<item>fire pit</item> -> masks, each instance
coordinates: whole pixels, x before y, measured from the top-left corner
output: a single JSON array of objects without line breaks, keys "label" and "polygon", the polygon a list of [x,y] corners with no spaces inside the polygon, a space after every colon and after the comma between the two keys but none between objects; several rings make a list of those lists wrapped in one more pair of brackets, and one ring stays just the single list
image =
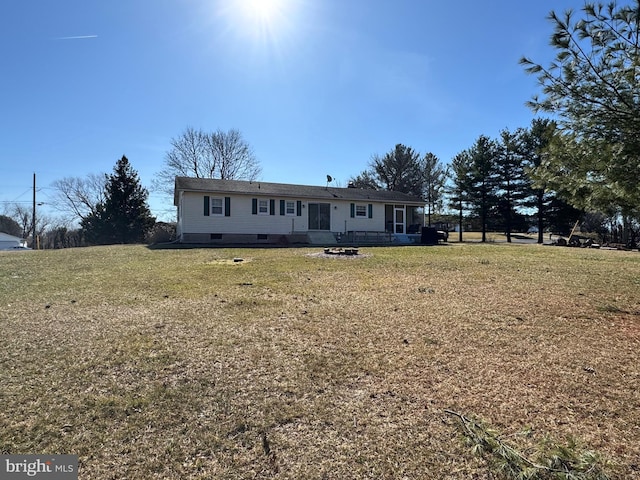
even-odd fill
[{"label": "fire pit", "polygon": [[360,254],[359,253],[359,249],[354,247],[350,247],[352,248],[326,248],[324,249],[324,253],[328,255],[346,255],[351,256]]}]

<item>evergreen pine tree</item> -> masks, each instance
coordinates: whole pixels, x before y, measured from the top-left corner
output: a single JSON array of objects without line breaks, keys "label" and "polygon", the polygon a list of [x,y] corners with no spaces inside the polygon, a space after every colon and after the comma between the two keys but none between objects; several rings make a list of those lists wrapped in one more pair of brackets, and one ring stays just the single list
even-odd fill
[{"label": "evergreen pine tree", "polygon": [[529,179],[530,189],[530,197],[526,206],[535,209],[535,213],[538,233],[537,243],[542,244],[544,231],[548,226],[550,204],[557,195],[549,186],[549,182],[545,177],[544,162],[548,155],[547,150],[557,128],[555,121],[537,118],[533,120],[530,127],[523,132],[520,144],[520,152],[526,164],[525,170]]},{"label": "evergreen pine tree", "polygon": [[502,221],[508,244],[512,241],[511,236],[516,217],[518,216],[517,209],[522,206],[529,193],[529,183],[525,173],[525,162],[523,158],[521,145],[524,130],[520,129],[513,133],[506,129],[500,132],[500,142],[498,146],[498,154],[495,161],[498,185],[499,200],[497,204],[497,212]]},{"label": "evergreen pine tree", "polygon": [[479,217],[482,225],[482,243],[487,241],[486,235],[490,212],[497,203],[497,174],[496,161],[498,154],[497,143],[482,134],[468,151],[471,160],[469,198],[471,205],[473,209]]},{"label": "evergreen pine tree", "polygon": [[96,211],[81,222],[82,227],[89,243],[98,244],[126,244],[143,242],[145,235],[155,223],[155,217],[153,217],[147,204],[148,191],[140,185],[138,174],[131,166],[127,158],[123,156],[116,164],[113,174],[107,176],[107,182],[105,188],[104,203],[97,206]]},{"label": "evergreen pine tree", "polygon": [[459,229],[459,241],[462,242],[463,238],[463,222],[466,205],[469,200],[470,186],[471,181],[470,177],[471,165],[471,158],[468,151],[465,150],[459,153],[452,159],[450,167],[450,176],[452,183],[446,192],[449,194],[450,208],[456,209],[458,213]]},{"label": "evergreen pine tree", "polygon": [[522,57],[521,62],[527,72],[537,76],[543,95],[535,96],[529,104],[534,110],[548,112],[557,118],[563,134],[555,137],[543,168],[548,171],[548,177],[561,179],[563,196],[577,208],[609,208],[613,205],[617,206],[623,215],[637,215],[637,208],[640,203],[640,184],[637,179],[640,168],[640,45],[640,0],[627,2],[584,2],[583,8],[565,11],[563,15],[552,11],[548,17],[554,27],[549,41],[556,54],[547,67]]},{"label": "evergreen pine tree", "polygon": [[423,157],[422,163],[424,188],[423,195],[427,203],[427,216],[428,226],[431,226],[431,215],[438,210],[442,205],[442,199],[444,187],[446,180],[446,171],[437,156],[430,152]]}]

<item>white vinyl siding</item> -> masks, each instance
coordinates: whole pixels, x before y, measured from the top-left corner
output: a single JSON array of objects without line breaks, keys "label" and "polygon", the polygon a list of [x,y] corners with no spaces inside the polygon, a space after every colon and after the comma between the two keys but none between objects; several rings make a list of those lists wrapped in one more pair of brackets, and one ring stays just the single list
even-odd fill
[{"label": "white vinyl siding", "polygon": [[207,234],[213,233],[234,234],[289,234],[293,232],[302,232],[307,231],[307,215],[306,208],[301,208],[301,216],[281,216],[278,211],[274,216],[270,214],[271,203],[269,198],[265,198],[269,209],[268,214],[252,214],[252,201],[256,196],[231,195],[229,200],[230,206],[230,216],[218,215],[205,216],[202,214],[203,194],[185,192],[182,196],[181,223],[181,229],[182,233]]},{"label": "white vinyl siding", "polygon": [[[203,192],[181,192],[179,199],[179,212],[178,227],[181,233],[190,234],[276,234],[287,235],[293,232],[308,232],[309,203],[322,203],[327,201],[316,199],[280,199],[276,197],[257,197],[253,194],[244,195],[236,194],[229,195],[217,193],[216,197],[211,196],[211,200],[218,198],[222,199],[223,215],[203,216]],[[366,217],[351,215],[351,206],[353,202],[335,200],[330,203],[331,232],[364,231],[385,231],[385,203],[362,203],[366,208]],[[261,200],[266,203],[267,213],[257,214],[258,204]],[[285,215],[281,215],[280,200],[285,201],[284,208]],[[254,201],[256,206],[255,214],[252,214]],[[229,217],[225,214],[229,205]],[[290,214],[293,207],[294,214]],[[271,208],[275,209],[272,215]],[[371,209],[371,218],[368,217]]]},{"label": "white vinyl siding", "polygon": [[[338,231],[368,231],[372,232],[376,231],[383,232],[385,223],[385,208],[383,203],[354,204],[353,202],[345,203],[338,206],[338,212],[342,217],[346,219],[346,228],[344,227],[345,221],[342,219],[342,228]],[[358,206],[364,207],[364,216],[358,215]]]}]

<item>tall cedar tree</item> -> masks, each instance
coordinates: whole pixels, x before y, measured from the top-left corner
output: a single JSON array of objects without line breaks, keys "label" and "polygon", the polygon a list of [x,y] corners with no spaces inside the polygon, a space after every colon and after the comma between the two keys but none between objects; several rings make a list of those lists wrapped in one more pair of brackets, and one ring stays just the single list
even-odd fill
[{"label": "tall cedar tree", "polygon": [[486,235],[490,212],[497,205],[497,172],[496,165],[498,154],[498,148],[497,143],[482,134],[468,151],[471,161],[469,193],[469,198],[472,208],[481,220],[482,230],[482,242],[486,242],[487,238]]},{"label": "tall cedar tree", "polygon": [[495,159],[497,185],[499,200],[497,206],[498,214],[502,219],[508,244],[512,241],[511,236],[517,209],[522,205],[529,192],[529,183],[525,173],[525,166],[521,152],[521,146],[523,135],[523,129],[518,129],[515,133],[505,129],[500,132],[500,138],[497,155]]},{"label": "tall cedar tree", "polygon": [[117,163],[112,174],[107,176],[107,180],[105,188],[104,203],[98,205],[94,213],[85,218],[81,223],[82,228],[85,232],[87,241],[92,244],[121,244],[140,243],[144,242],[145,235],[155,223],[155,217],[153,217],[147,204],[148,191],[140,185],[138,174],[131,166],[127,158],[123,156]]}]

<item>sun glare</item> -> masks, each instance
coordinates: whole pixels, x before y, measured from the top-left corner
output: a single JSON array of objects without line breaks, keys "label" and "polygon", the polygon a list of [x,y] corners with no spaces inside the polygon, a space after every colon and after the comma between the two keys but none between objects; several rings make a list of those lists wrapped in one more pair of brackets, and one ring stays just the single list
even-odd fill
[{"label": "sun glare", "polygon": [[287,0],[237,0],[240,4],[244,17],[256,24],[256,26],[261,26],[262,28],[271,29],[278,23],[285,14]]},{"label": "sun glare", "polygon": [[251,43],[256,51],[267,49],[282,54],[294,43],[293,39],[299,30],[301,5],[307,0],[220,0],[218,14],[227,21],[227,31],[240,39],[247,40]]}]

